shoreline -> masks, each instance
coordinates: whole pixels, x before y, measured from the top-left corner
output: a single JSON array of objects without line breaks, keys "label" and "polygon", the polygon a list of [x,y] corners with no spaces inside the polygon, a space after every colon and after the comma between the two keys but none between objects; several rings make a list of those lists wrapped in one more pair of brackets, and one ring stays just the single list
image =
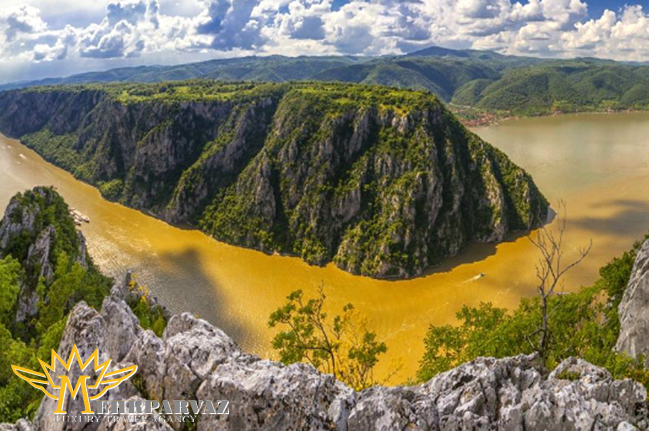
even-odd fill
[{"label": "shoreline", "polygon": [[460,120],[465,127],[472,129],[495,126],[507,121],[536,118],[559,117],[572,115],[591,114],[613,115],[620,114],[649,113],[649,109],[644,110],[640,109],[610,110],[596,110],[574,111],[557,111],[549,113],[541,113],[533,115],[524,115],[507,113],[507,115],[499,115],[499,111],[492,111],[484,112],[474,119],[468,119],[463,114],[462,108],[467,109],[476,109],[469,107],[455,108],[449,104],[449,108]]}]

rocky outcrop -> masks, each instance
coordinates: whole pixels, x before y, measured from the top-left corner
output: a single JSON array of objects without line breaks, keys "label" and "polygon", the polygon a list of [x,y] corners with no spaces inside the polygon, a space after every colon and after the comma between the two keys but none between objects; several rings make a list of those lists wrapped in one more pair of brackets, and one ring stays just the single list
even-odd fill
[{"label": "rocky outcrop", "polygon": [[19,238],[23,235],[29,236],[33,236],[37,228],[36,224],[36,220],[41,210],[40,206],[27,206],[22,203],[20,199],[14,197],[10,202],[6,209],[0,225],[0,250],[6,250]]},{"label": "rocky outcrop", "polygon": [[629,282],[619,307],[620,330],[615,350],[626,353],[634,358],[645,356],[645,364],[649,366],[649,240],[646,240],[638,252]]},{"label": "rocky outcrop", "polygon": [[15,324],[25,324],[37,315],[39,302],[44,299],[39,297],[36,288],[40,279],[48,287],[54,279],[56,257],[54,255],[55,250],[64,251],[71,260],[88,269],[91,264],[83,235],[75,229],[74,223],[68,212],[68,206],[54,189],[45,187],[37,187],[32,190],[13,196],[0,223],[0,258],[10,255],[17,259],[24,270],[16,307]]},{"label": "rocky outcrop", "polygon": [[[406,387],[377,387],[358,392],[304,364],[285,365],[246,354],[222,331],[187,313],[172,316],[161,339],[139,326],[129,307],[120,297],[124,289],[114,288],[99,312],[82,303],[77,304],[70,316],[57,353],[67,358],[74,343],[84,358],[97,348],[101,353],[100,359],[113,358],[115,367],[138,364],[137,376],[105,395],[111,399],[180,399],[225,400],[230,401],[229,416],[199,415],[193,429],[201,431],[232,430],[344,430],[364,431],[406,429],[419,430],[518,430],[535,431],[558,430],[625,430],[648,429],[646,395],[643,386],[630,380],[615,381],[607,371],[574,357],[565,361],[548,375],[534,355],[500,359],[481,358],[439,375],[422,385]],[[181,428],[178,423],[87,423],[55,422],[54,417],[55,401],[45,397],[31,425],[21,422],[14,427],[6,425],[1,430],[21,431],[98,430],[171,430]],[[70,415],[81,410],[80,401],[67,401],[66,410]],[[79,371],[70,370],[73,378]]]},{"label": "rocky outcrop", "polygon": [[378,277],[409,277],[421,274],[424,269],[457,252],[470,241],[501,241],[510,232],[530,229],[546,222],[548,204],[529,176],[502,153],[465,129],[435,96],[425,93],[340,84],[251,84],[178,83],[159,85],[49,87],[0,93],[0,131],[20,139],[49,160],[71,171],[78,177],[98,186],[105,196],[177,224],[194,224],[224,242],[266,251],[294,254],[317,266],[331,262],[352,273]]}]

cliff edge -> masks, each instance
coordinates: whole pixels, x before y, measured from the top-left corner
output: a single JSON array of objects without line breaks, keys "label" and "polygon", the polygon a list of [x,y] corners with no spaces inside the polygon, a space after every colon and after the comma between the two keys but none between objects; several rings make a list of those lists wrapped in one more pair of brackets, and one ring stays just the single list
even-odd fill
[{"label": "cliff edge", "polygon": [[649,239],[643,243],[636,256],[630,280],[619,306],[620,331],[616,346],[616,350],[623,352],[634,358],[645,357],[645,365],[649,365]]}]

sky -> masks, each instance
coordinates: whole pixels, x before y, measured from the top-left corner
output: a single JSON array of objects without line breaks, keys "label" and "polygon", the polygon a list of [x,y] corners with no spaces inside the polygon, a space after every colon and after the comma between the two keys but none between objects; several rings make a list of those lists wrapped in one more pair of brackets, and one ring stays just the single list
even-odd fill
[{"label": "sky", "polygon": [[61,76],[87,71],[148,64],[173,64],[249,55],[361,55],[370,56],[405,53],[434,45],[459,49],[485,49],[507,54],[565,58],[580,56],[593,56],[628,61],[649,61],[649,0],[321,0],[1,0],[0,5],[0,83],[5,82]]}]

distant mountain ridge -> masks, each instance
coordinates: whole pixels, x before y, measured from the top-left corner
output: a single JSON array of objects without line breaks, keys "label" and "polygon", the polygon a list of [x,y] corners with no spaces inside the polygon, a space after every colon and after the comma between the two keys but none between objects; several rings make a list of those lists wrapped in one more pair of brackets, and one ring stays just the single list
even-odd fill
[{"label": "distant mountain ridge", "polygon": [[0,91],[45,85],[95,83],[120,82],[137,82],[144,83],[181,80],[202,78],[209,79],[218,79],[228,81],[239,81],[243,80],[279,82],[309,79],[321,70],[368,61],[359,57],[346,56],[316,57],[253,56],[249,57],[210,60],[202,62],[177,65],[161,65],[126,67],[94,72],[89,72],[63,77],[11,83],[0,85]]},{"label": "distant mountain ridge", "polygon": [[404,55],[369,58],[348,56],[312,56],[290,57],[278,56],[233,58],[170,66],[143,66],[85,73],[62,78],[56,78],[0,85],[0,91],[42,85],[119,82],[147,83],[193,79],[212,79],[222,81],[284,82],[305,81],[332,81],[386,86],[429,91],[448,103],[490,111],[509,111],[518,115],[534,115],[554,112],[599,111],[631,109],[649,110],[649,69],[646,65],[593,58],[581,58],[570,60],[545,59],[502,55],[491,51],[457,50],[438,47],[431,47]]}]

